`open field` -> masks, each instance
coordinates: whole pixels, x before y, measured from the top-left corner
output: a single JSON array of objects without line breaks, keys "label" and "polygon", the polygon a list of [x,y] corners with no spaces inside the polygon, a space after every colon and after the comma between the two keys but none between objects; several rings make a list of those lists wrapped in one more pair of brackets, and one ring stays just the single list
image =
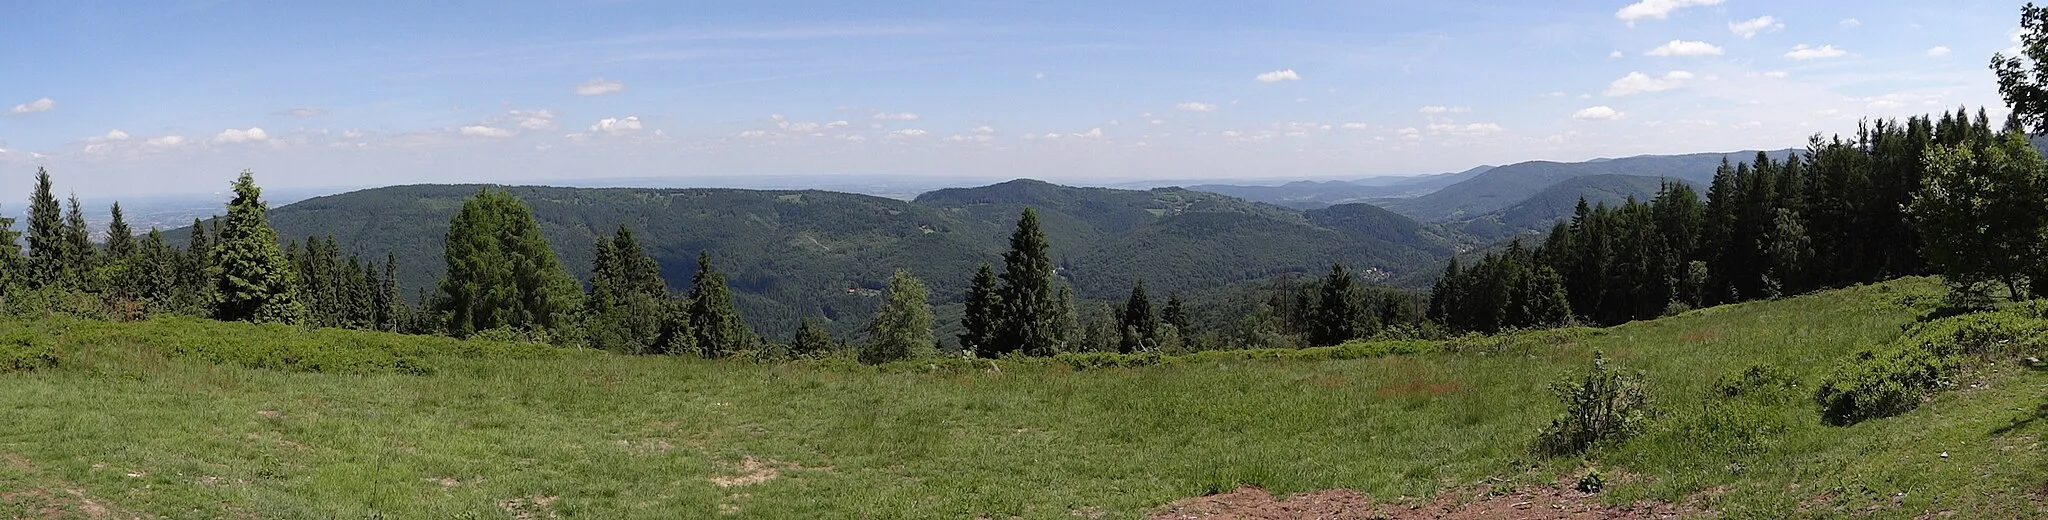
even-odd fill
[{"label": "open field", "polygon": [[[1982,518],[2042,516],[2048,374],[2002,362],[1974,370],[1909,414],[1841,427],[1821,424],[1811,387],[1845,357],[1895,339],[1939,301],[1938,281],[1910,279],[1777,301],[1725,306],[1607,329],[1572,329],[1438,343],[1429,352],[1343,360],[1228,360],[1082,370],[1052,360],[998,361],[999,372],[958,362],[869,368],[834,362],[770,365],[556,351],[543,347],[179,320],[121,324],[55,319],[3,325],[28,329],[57,351],[58,366],[0,376],[0,515],[15,517],[466,518],[1139,518],[1177,500],[1253,485],[1281,494],[1346,487],[1384,505],[1469,496],[1481,489],[1540,488],[1598,466],[1612,483],[1596,500],[1615,505],[1655,499],[1724,518],[1869,516],[1907,518],[1944,512]],[[1535,432],[1562,408],[1546,390],[1551,380],[1583,370],[1596,349],[1621,368],[1644,371],[1657,413],[1646,434],[1577,459],[1543,459],[1528,454]],[[1722,402],[1705,397],[1717,379],[1760,362],[1783,367],[1801,383],[1789,400]]]}]

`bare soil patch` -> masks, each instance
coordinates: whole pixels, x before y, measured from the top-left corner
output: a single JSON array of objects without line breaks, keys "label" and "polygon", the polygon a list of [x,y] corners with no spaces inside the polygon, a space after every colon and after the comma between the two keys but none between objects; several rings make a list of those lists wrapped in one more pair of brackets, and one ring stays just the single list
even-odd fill
[{"label": "bare soil patch", "polygon": [[1429,519],[1434,520],[1586,520],[1683,518],[1704,513],[1669,504],[1643,503],[1622,506],[1609,506],[1601,503],[1595,496],[1559,486],[1528,487],[1501,494],[1488,493],[1448,495],[1427,503],[1414,504],[1378,503],[1358,491],[1344,489],[1324,490],[1278,498],[1259,488],[1246,486],[1227,493],[1186,499],[1169,504],[1148,518],[1152,520],[1365,520],[1378,519],[1401,520]]}]

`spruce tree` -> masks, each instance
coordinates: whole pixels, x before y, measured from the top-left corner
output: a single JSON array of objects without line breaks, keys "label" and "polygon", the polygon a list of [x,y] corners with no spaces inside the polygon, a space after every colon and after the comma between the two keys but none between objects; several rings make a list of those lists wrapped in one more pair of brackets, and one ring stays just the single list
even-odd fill
[{"label": "spruce tree", "polygon": [[694,334],[694,342],[701,356],[707,358],[721,358],[729,355],[743,347],[748,339],[746,328],[733,306],[731,294],[723,274],[712,265],[708,252],[700,252],[697,271],[693,277],[688,309],[688,326]]},{"label": "spruce tree", "polygon": [[20,241],[21,233],[14,230],[15,217],[0,217],[0,294],[4,294],[19,285],[27,282],[27,258],[23,256]]},{"label": "spruce tree", "polygon": [[1340,264],[1333,264],[1319,291],[1319,297],[1312,312],[1308,337],[1311,344],[1322,346],[1339,344],[1358,337],[1357,321],[1361,313],[1353,293],[1353,276]]},{"label": "spruce tree", "polygon": [[378,295],[378,318],[379,330],[391,332],[399,332],[404,319],[401,307],[405,305],[402,299],[402,293],[398,284],[395,253],[387,250],[387,258],[383,266],[383,275],[379,278]]},{"label": "spruce tree", "polygon": [[115,201],[110,208],[111,219],[108,227],[106,245],[108,254],[113,261],[123,261],[128,259],[136,252],[133,231],[125,221],[123,212],[119,203]]},{"label": "spruce tree", "polygon": [[1003,283],[1000,293],[1002,302],[996,337],[993,342],[998,354],[1018,352],[1031,356],[1050,356],[1057,347],[1056,327],[1059,316],[1053,284],[1056,273],[1048,252],[1049,246],[1034,209],[1025,208],[1010,241],[1010,249],[1005,255],[1005,269],[1001,277]]},{"label": "spruce tree", "polygon": [[805,317],[800,320],[798,328],[790,344],[789,355],[795,358],[810,358],[820,356],[830,351],[833,345],[831,335],[822,322],[812,317]]},{"label": "spruce tree", "polygon": [[1119,327],[1122,334],[1122,339],[1119,345],[1119,352],[1130,353],[1149,350],[1157,346],[1158,320],[1154,314],[1142,280],[1135,283],[1123,309],[1119,313]]},{"label": "spruce tree", "polygon": [[967,292],[962,322],[964,332],[958,336],[962,350],[973,352],[980,357],[989,358],[1001,356],[1001,351],[996,348],[996,334],[1003,302],[997,287],[997,277],[989,264],[984,263],[979,266]]},{"label": "spruce tree", "polygon": [[134,295],[157,306],[167,306],[178,291],[182,259],[180,254],[170,246],[161,231],[153,227],[140,243],[132,260],[133,267],[129,271],[129,275],[134,281]]},{"label": "spruce tree", "polygon": [[506,191],[485,189],[469,199],[451,221],[446,238],[445,259],[447,263],[446,277],[441,280],[436,311],[447,315],[446,329],[450,335],[460,337],[500,327],[545,332],[568,325],[567,319],[582,302],[575,280],[566,272],[548,244],[528,206]]},{"label": "spruce tree", "polygon": [[926,286],[908,271],[900,269],[893,274],[886,287],[885,301],[869,325],[870,339],[859,354],[862,363],[877,364],[914,358],[933,343],[932,323],[933,319]]},{"label": "spruce tree", "polygon": [[594,246],[594,266],[590,293],[586,302],[586,333],[595,348],[633,353],[655,352],[660,339],[663,313],[660,308],[668,297],[665,285],[660,279],[658,264],[638,245],[627,228],[622,225],[613,237],[596,239]]},{"label": "spruce tree", "polygon": [[45,169],[39,168],[31,197],[27,228],[29,282],[34,286],[43,287],[58,284],[63,279],[68,259],[65,249],[62,209],[53,194],[50,176]]},{"label": "spruce tree", "polygon": [[304,318],[306,309],[297,298],[296,284],[287,261],[279,248],[276,232],[269,226],[265,215],[267,208],[250,172],[245,169],[233,185],[234,197],[227,206],[227,216],[220,226],[219,241],[213,246],[215,299],[214,317],[224,321],[242,321],[295,323]]},{"label": "spruce tree", "polygon": [[98,267],[98,250],[91,240],[89,227],[82,213],[82,203],[75,194],[69,197],[67,210],[64,217],[62,249],[66,257],[66,271],[71,282],[83,289],[88,275]]},{"label": "spruce tree", "polygon": [[1161,318],[1164,323],[1172,326],[1184,336],[1191,334],[1190,318],[1177,292],[1169,292],[1169,299],[1161,314]]}]

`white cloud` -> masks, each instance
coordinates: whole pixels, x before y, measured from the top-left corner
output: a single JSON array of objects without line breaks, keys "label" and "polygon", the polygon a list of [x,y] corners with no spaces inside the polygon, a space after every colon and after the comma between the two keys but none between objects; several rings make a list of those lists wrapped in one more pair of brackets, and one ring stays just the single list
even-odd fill
[{"label": "white cloud", "polygon": [[889,133],[889,137],[902,138],[909,138],[922,137],[928,134],[925,130],[912,128],[910,129],[902,129],[893,131]]},{"label": "white cloud", "polygon": [[553,120],[557,116],[550,111],[545,109],[528,111],[518,110],[511,110],[501,121],[507,120],[516,122],[519,128],[527,130],[550,130],[555,129],[556,125]]},{"label": "white cloud", "polygon": [[825,124],[824,128],[830,129],[835,128],[840,128],[849,126],[849,121],[840,120],[839,121],[835,121]]},{"label": "white cloud", "polygon": [[1945,57],[1951,54],[1951,49],[1945,46],[1936,46],[1925,51],[1926,56],[1933,57]]},{"label": "white cloud", "polygon": [[495,138],[500,138],[509,137],[514,134],[509,130],[489,126],[479,125],[463,126],[459,129],[460,135],[469,136]]},{"label": "white cloud", "polygon": [[588,130],[592,132],[600,132],[614,134],[628,133],[638,131],[643,128],[641,120],[636,116],[628,116],[624,118],[605,118],[600,120]]},{"label": "white cloud", "polygon": [[307,107],[300,107],[287,110],[280,114],[295,117],[306,118],[315,117],[326,114],[328,112],[323,109]]},{"label": "white cloud", "polygon": [[1560,98],[1566,96],[1566,93],[1559,91],[1548,92],[1538,97],[1549,98]]},{"label": "white cloud", "polygon": [[118,129],[112,129],[104,137],[105,140],[114,141],[126,140],[130,138],[130,135],[123,131]]},{"label": "white cloud", "polygon": [[772,135],[768,132],[761,130],[748,130],[737,133],[736,136],[742,138],[759,138],[768,137]]},{"label": "white cloud", "polygon": [[1777,79],[1782,79],[1788,77],[1789,75],[1788,71],[1778,70],[1776,71],[1770,71],[1762,73],[1761,76]]},{"label": "white cloud", "polygon": [[1574,113],[1571,117],[1576,120],[1612,120],[1620,118],[1623,114],[1605,105],[1585,108]]},{"label": "white cloud", "polygon": [[1611,97],[1625,96],[1643,93],[1666,91],[1681,87],[1685,81],[1694,77],[1691,73],[1684,71],[1671,71],[1661,77],[1652,77],[1640,72],[1632,72],[1625,76],[1612,82],[1604,94]]},{"label": "white cloud", "polygon": [[1785,24],[1771,16],[1766,15],[1756,18],[1739,22],[1730,22],[1728,26],[1729,30],[1745,39],[1749,39],[1762,32],[1784,30]]},{"label": "white cloud", "polygon": [[1341,125],[1341,129],[1352,130],[1361,130],[1368,129],[1369,127],[1368,123],[1356,122],[1349,122]]},{"label": "white cloud", "polygon": [[973,129],[973,133],[978,134],[986,135],[987,134],[992,134],[996,131],[992,126],[980,126]]},{"label": "white cloud", "polygon": [[1448,107],[1431,105],[1433,106],[1425,106],[1418,109],[1419,113],[1434,115],[1446,113],[1465,113],[1470,111],[1470,107]]},{"label": "white cloud", "polygon": [[620,92],[626,88],[625,84],[618,81],[608,80],[601,78],[594,78],[586,82],[576,86],[574,90],[577,95],[584,96],[594,96]]},{"label": "white cloud", "polygon": [[1088,139],[1098,139],[1104,136],[1101,128],[1092,128],[1089,132],[1072,134],[1073,137]]},{"label": "white cloud", "polygon": [[1785,54],[1785,58],[1797,60],[1807,60],[1832,58],[1844,56],[1848,53],[1831,45],[1824,45],[1820,47],[1814,47],[1804,44],[1799,44],[1791,51]]},{"label": "white cloud", "polygon": [[1193,102],[1183,102],[1176,105],[1176,109],[1183,111],[1198,112],[1208,112],[1216,110],[1217,106],[1209,103]]},{"label": "white cloud", "polygon": [[877,113],[873,115],[873,119],[880,120],[909,121],[914,121],[920,118],[916,113]]},{"label": "white cloud", "polygon": [[1268,72],[1257,75],[1255,79],[1259,82],[1264,83],[1275,83],[1283,81],[1297,81],[1302,79],[1293,69],[1286,69]]},{"label": "white cloud", "polygon": [[269,137],[263,129],[257,127],[253,127],[246,130],[236,129],[228,129],[217,135],[214,139],[215,142],[222,143],[241,143],[263,141],[268,139]]},{"label": "white cloud", "polygon": [[1845,27],[1859,27],[1863,24],[1861,21],[1855,18],[1849,18],[1840,21],[1839,24]]},{"label": "white cloud", "polygon": [[1610,52],[1609,59],[1618,59],[1623,57],[1626,55],[1620,50],[1615,50]]},{"label": "white cloud", "polygon": [[13,114],[22,114],[47,111],[55,108],[56,104],[51,98],[43,97],[31,102],[16,105],[8,111]]},{"label": "white cloud", "polygon": [[1645,54],[1652,56],[1718,56],[1724,54],[1723,49],[1719,47],[1703,41],[1673,40],[1666,44],[1651,50]]},{"label": "white cloud", "polygon": [[1493,123],[1474,123],[1465,125],[1447,124],[1432,124],[1427,127],[1430,133],[1467,136],[1482,135],[1500,132],[1504,130],[1500,125]]},{"label": "white cloud", "polygon": [[1643,0],[1627,5],[1616,12],[1616,17],[1626,22],[1631,26],[1637,19],[1666,19],[1672,12],[1689,7],[1719,5],[1723,0]]},{"label": "white cloud", "polygon": [[174,135],[152,138],[147,140],[146,144],[151,146],[168,148],[169,147],[175,147],[184,144],[186,141],[185,137]]}]

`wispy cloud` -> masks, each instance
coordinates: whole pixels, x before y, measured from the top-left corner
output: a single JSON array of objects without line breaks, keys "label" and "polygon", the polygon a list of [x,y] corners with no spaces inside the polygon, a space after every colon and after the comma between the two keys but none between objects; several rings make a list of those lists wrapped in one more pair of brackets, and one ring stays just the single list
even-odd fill
[{"label": "wispy cloud", "polygon": [[1935,46],[1925,51],[1925,55],[1931,57],[1945,57],[1951,54],[1951,49],[1945,46]]},{"label": "wispy cloud", "polygon": [[1767,15],[1739,22],[1730,22],[1728,26],[1729,30],[1745,39],[1750,39],[1761,32],[1776,31],[1785,29],[1785,23]]},{"label": "wispy cloud", "polygon": [[466,136],[493,138],[505,138],[514,135],[512,131],[505,129],[482,125],[472,125],[459,128],[459,134]]},{"label": "wispy cloud", "polygon": [[48,111],[52,110],[56,107],[56,103],[49,97],[43,97],[32,102],[16,105],[8,111],[12,114],[23,114]]},{"label": "wispy cloud", "polygon": [[573,89],[578,96],[595,96],[619,92],[626,88],[625,84],[621,82],[602,78],[595,78],[578,85]]},{"label": "wispy cloud", "polygon": [[299,107],[286,110],[278,113],[281,115],[303,118],[309,118],[324,115],[328,113],[325,109],[306,107]]},{"label": "wispy cloud", "polygon": [[264,141],[269,139],[267,132],[258,126],[247,129],[226,129],[212,140],[217,143],[225,143],[232,144]]},{"label": "wispy cloud", "polygon": [[885,113],[877,113],[872,116],[875,120],[896,121],[913,121],[921,119],[918,114],[906,112],[900,113]]},{"label": "wispy cloud", "polygon": [[1725,53],[1722,48],[1703,41],[1673,40],[1666,44],[1650,50],[1646,54],[1652,56],[1718,56]]},{"label": "wispy cloud", "polygon": [[1285,81],[1297,81],[1303,78],[1292,69],[1285,69],[1260,74],[1255,77],[1256,81],[1263,83],[1275,83]]},{"label": "wispy cloud", "polygon": [[1193,112],[1210,112],[1217,109],[1217,105],[1209,103],[1197,102],[1182,102],[1175,106],[1177,110]]},{"label": "wispy cloud", "polygon": [[1586,121],[1596,121],[1613,120],[1622,117],[1622,113],[1604,105],[1602,106],[1594,106],[1579,110],[1572,115],[1572,119]]},{"label": "wispy cloud", "polygon": [[1610,83],[1604,94],[1611,97],[1627,96],[1644,93],[1667,91],[1681,87],[1687,81],[1693,79],[1694,75],[1686,71],[1671,71],[1660,77],[1653,77],[1640,72],[1632,72],[1625,76]]},{"label": "wispy cloud", "polygon": [[1643,0],[1627,5],[1615,13],[1616,17],[1632,26],[1636,21],[1644,19],[1667,19],[1672,12],[1689,7],[1719,5],[1723,0]]},{"label": "wispy cloud", "polygon": [[1823,45],[1815,48],[1805,44],[1799,44],[1791,51],[1785,54],[1785,58],[1797,60],[1825,59],[1846,56],[1847,52],[1832,45]]}]

